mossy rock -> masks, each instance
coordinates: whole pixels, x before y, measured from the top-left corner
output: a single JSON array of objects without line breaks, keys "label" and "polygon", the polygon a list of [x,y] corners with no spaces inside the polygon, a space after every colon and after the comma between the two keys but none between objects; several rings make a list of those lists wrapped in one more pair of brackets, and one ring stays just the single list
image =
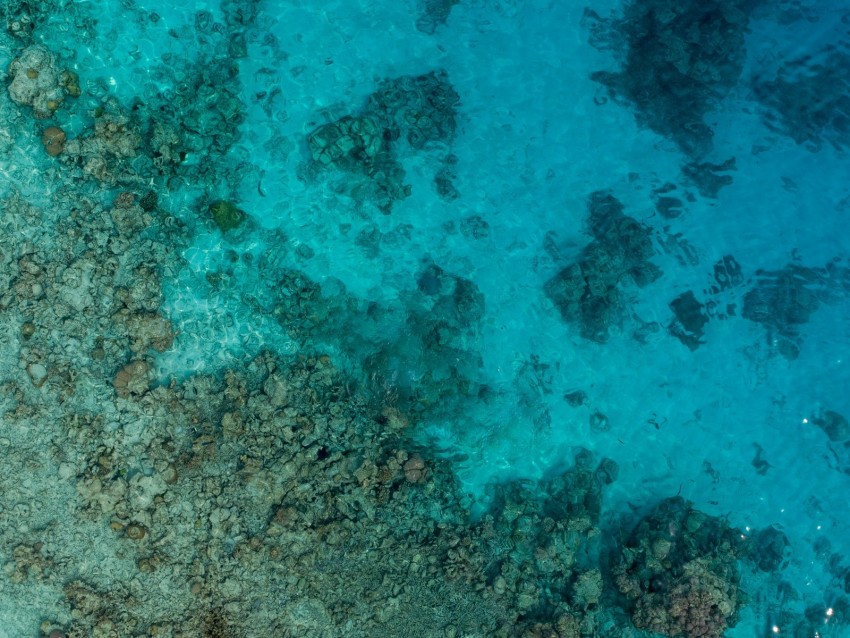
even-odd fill
[{"label": "mossy rock", "polygon": [[156,192],[152,190],[150,190],[141,198],[140,203],[141,208],[146,212],[150,212],[157,209],[158,203],[158,196]]},{"label": "mossy rock", "polygon": [[224,233],[234,229],[241,225],[246,220],[246,214],[236,206],[236,204],[228,200],[219,200],[212,203],[209,208],[210,215],[217,226]]}]

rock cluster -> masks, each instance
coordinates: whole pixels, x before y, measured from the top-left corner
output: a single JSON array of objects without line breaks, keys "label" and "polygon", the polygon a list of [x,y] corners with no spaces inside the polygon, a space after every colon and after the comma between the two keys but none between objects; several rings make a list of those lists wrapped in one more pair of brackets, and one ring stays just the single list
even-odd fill
[{"label": "rock cluster", "polygon": [[420,151],[433,144],[441,148],[452,140],[457,126],[457,106],[460,99],[444,71],[417,76],[404,76],[382,82],[374,93],[370,95],[364,108],[355,115],[347,115],[319,127],[308,136],[308,144],[315,167],[313,172],[332,166],[348,174],[355,182],[349,186],[352,195],[359,201],[369,201],[385,214],[390,213],[394,202],[409,196],[411,187],[404,183],[404,170],[400,162],[406,149]]},{"label": "rock cluster", "polygon": [[623,213],[624,206],[609,193],[598,191],[589,197],[589,228],[594,240],[582,250],[577,260],[562,269],[545,284],[545,292],[555,305],[566,322],[576,324],[583,338],[599,342],[608,341],[610,328],[618,323],[623,313],[624,301],[621,285],[630,280],[640,286],[648,285],[661,275],[661,270],[649,260],[654,254],[650,228]]},{"label": "rock cluster", "polygon": [[744,296],[742,314],[744,318],[765,325],[769,340],[776,343],[777,351],[788,359],[796,359],[799,354],[800,343],[799,332],[800,328],[829,296],[829,289],[834,287],[828,284],[830,273],[824,269],[815,269],[792,264],[779,271],[757,271],[755,284]]},{"label": "rock cluster", "polygon": [[720,519],[708,516],[696,510],[682,498],[676,497],[665,500],[639,522],[622,547],[618,548],[612,572],[617,588],[630,602],[632,619],[636,627],[674,638],[721,638],[728,627],[734,626],[744,600],[739,588],[740,577],[737,562],[744,552],[741,532],[729,527]]},{"label": "rock cluster", "polygon": [[118,104],[111,100],[107,108],[101,108],[95,115],[94,127],[81,135],[65,142],[63,157],[67,162],[79,165],[84,174],[110,186],[121,184],[138,184],[144,182],[131,161],[139,155],[142,139],[138,126],[131,118],[123,114]]},{"label": "rock cluster", "polygon": [[839,150],[845,150],[850,144],[850,55],[847,43],[841,43],[799,58],[789,60],[781,65],[774,77],[760,77],[753,83],[754,93],[764,108],[763,117],[768,127],[789,137],[797,144],[803,144],[814,151],[819,151],[826,143]]},{"label": "rock cluster", "polygon": [[32,107],[33,115],[38,119],[48,119],[58,110],[66,96],[78,97],[80,93],[78,78],[73,72],[60,70],[55,54],[42,45],[31,45],[25,49],[11,63],[8,70],[10,81],[8,89],[11,99],[18,104]]},{"label": "rock cluster", "polygon": [[596,72],[591,77],[607,87],[612,96],[633,106],[638,123],[674,141],[685,155],[697,158],[705,156],[711,149],[713,132],[705,118],[734,86],[741,74],[745,53],[745,40],[751,13],[760,0],[632,0],[626,4],[621,17],[606,20],[587,9],[586,16],[598,35],[594,42],[598,47],[613,49],[620,65],[619,72]]},{"label": "rock cluster", "polygon": [[[53,219],[16,197],[3,202],[5,220],[29,231],[0,236],[4,265],[0,311],[19,325],[15,345],[21,356],[20,375],[2,380],[4,432],[14,433],[8,477],[37,461],[55,468],[54,490],[63,491],[66,507],[62,524],[44,524],[33,534],[28,513],[0,536],[0,551],[13,557],[6,572],[14,583],[57,588],[62,600],[42,635],[188,638],[200,635],[255,636],[258,628],[280,635],[445,635],[591,635],[608,614],[597,608],[605,582],[593,559],[603,488],[616,474],[610,463],[598,463],[581,451],[562,473],[537,485],[511,484],[496,489],[493,506],[480,522],[470,522],[466,499],[447,464],[412,446],[408,433],[411,422],[380,389],[353,385],[322,355],[286,359],[267,351],[239,368],[165,383],[157,379],[151,353],[171,348],[175,330],[161,312],[162,278],[173,276],[184,232],[144,195],[123,190],[108,208],[77,195],[69,215]],[[418,274],[423,316],[432,316],[435,347],[454,347],[451,324],[472,325],[481,315],[481,300],[469,282],[430,265]],[[96,540],[102,571],[84,569],[73,548],[80,533]],[[28,446],[28,432],[40,431],[38,447]],[[171,592],[165,604],[157,593],[164,586]],[[304,300],[290,299],[293,314]]]}]

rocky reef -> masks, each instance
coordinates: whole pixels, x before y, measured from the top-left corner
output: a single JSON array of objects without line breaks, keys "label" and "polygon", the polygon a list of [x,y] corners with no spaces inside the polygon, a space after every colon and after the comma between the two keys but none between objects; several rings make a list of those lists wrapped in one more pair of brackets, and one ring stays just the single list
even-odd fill
[{"label": "rocky reef", "polygon": [[638,123],[673,141],[684,154],[693,158],[704,157],[712,148],[713,131],[705,118],[736,84],[743,68],[746,35],[750,16],[760,0],[689,0],[684,2],[672,0],[630,0],[623,9],[621,17],[603,18],[588,8],[585,18],[592,35],[591,42],[599,48],[612,50],[620,66],[618,71],[598,71],[591,76],[606,87],[613,98],[633,107]]},{"label": "rocky reef", "polygon": [[822,304],[828,302],[848,286],[847,271],[834,265],[826,268],[811,268],[792,263],[778,271],[757,271],[755,285],[744,295],[743,312],[744,318],[764,325],[767,330],[767,337],[778,353],[789,359],[798,358],[801,344],[799,329]]},{"label": "rocky reef", "polygon": [[773,76],[758,76],[753,83],[754,93],[763,107],[764,122],[773,130],[789,137],[797,144],[803,144],[818,152],[826,143],[839,150],[846,150],[850,143],[850,66],[850,47],[845,43],[838,43],[815,53],[784,62]]},{"label": "rocky reef", "polygon": [[319,127],[307,136],[312,162],[304,169],[305,179],[315,179],[316,173],[330,166],[345,172],[351,181],[346,188],[359,203],[370,202],[386,215],[391,212],[393,203],[410,195],[410,186],[404,183],[404,171],[401,161],[405,153],[422,150],[433,146],[438,152],[451,142],[457,126],[457,108],[460,98],[452,86],[445,71],[434,71],[420,76],[404,76],[383,81],[369,97],[364,108],[355,115],[347,115]]},{"label": "rocky reef", "polygon": [[10,83],[8,88],[11,99],[17,104],[31,107],[34,117],[38,119],[48,119],[60,108],[66,96],[79,97],[80,93],[79,81],[75,73],[59,68],[56,56],[43,45],[32,45],[23,50],[11,63],[8,70]]},{"label": "rocky reef", "polygon": [[636,627],[674,638],[722,638],[727,628],[735,625],[738,612],[744,601],[739,585],[740,577],[737,562],[743,553],[742,535],[723,521],[699,512],[683,499],[677,497],[665,500],[639,522],[622,546],[618,548],[612,572],[618,589],[629,600],[631,617]]},{"label": "rocky reef", "polygon": [[[780,572],[791,544],[779,527],[766,528],[743,543],[739,532],[679,498],[665,500],[647,515],[606,516],[606,494],[619,477],[618,463],[579,447],[564,451],[544,476],[492,485],[476,510],[446,451],[430,445],[421,425],[436,417],[469,430],[469,401],[491,407],[500,391],[488,382],[482,344],[488,300],[481,282],[442,253],[413,261],[395,298],[351,292],[341,281],[310,272],[311,249],[259,228],[236,197],[243,164],[234,165],[244,116],[239,61],[258,43],[243,28],[263,16],[261,2],[226,0],[218,13],[200,10],[169,38],[193,37],[205,51],[192,59],[166,52],[150,69],[151,81],[127,102],[68,70],[73,52],[36,43],[40,24],[86,3],[9,1],[5,14],[11,64],[2,100],[4,153],[23,140],[34,142],[33,163],[10,162],[8,188],[0,201],[0,361],[0,453],[0,599],[21,601],[20,617],[37,618],[27,633],[40,638],[171,638],[366,637],[633,638],[648,630],[675,638],[719,638],[744,605],[739,558],[763,575]],[[686,174],[702,194],[717,195],[735,164],[699,162],[710,136],[703,118],[736,80],[749,4],[633,2],[621,22],[623,72],[597,77],[614,94],[635,106],[642,123],[673,140],[693,159]],[[435,174],[424,181],[447,205],[460,198],[453,144],[461,119],[460,96],[443,70],[377,80],[365,103],[319,118],[287,144],[303,143],[302,180],[329,180],[358,204],[387,214],[413,191],[405,181],[404,161],[425,155]],[[631,292],[658,279],[652,229],[631,215],[612,193],[597,190],[588,197],[588,244],[554,267],[544,293],[581,337],[602,344],[628,320]],[[230,295],[301,347],[296,356],[270,340],[204,372],[173,372],[162,362],[189,338],[216,341],[218,332],[190,335],[164,302],[192,256],[193,234],[225,242],[220,262],[193,280],[192,294]],[[759,272],[744,302],[744,316],[786,341],[797,342],[797,328],[834,292],[847,290],[847,269],[792,266],[780,272]],[[713,292],[702,301],[690,290],[672,299],[670,331],[690,347],[700,346],[718,294],[744,284],[740,266],[728,255],[715,265]],[[554,391],[557,362],[547,355],[519,353],[514,371],[520,406],[538,428],[557,426],[540,397]],[[460,241],[492,241],[503,230],[458,201],[458,214],[437,227]],[[839,412],[820,409],[810,421],[848,474],[850,427]],[[353,249],[374,260],[384,244],[408,239],[414,227],[369,225],[351,235]],[[424,34],[437,33],[457,1],[422,0],[415,26]],[[590,430],[601,437],[615,428],[580,389],[563,396],[572,407],[587,406]],[[655,200],[660,214],[673,219],[686,203],[667,192]],[[828,557],[835,580],[850,592],[850,569],[840,557]],[[239,243],[244,238],[270,240],[264,254]],[[835,602],[836,621],[846,622],[849,606],[843,596]],[[33,165],[39,178],[39,190],[23,192]],[[97,21],[72,25],[83,39]],[[162,18],[147,12],[132,15],[156,25]],[[798,626],[816,627],[815,609]],[[657,42],[640,33],[648,29],[665,36]]]},{"label": "rocky reef", "polygon": [[420,14],[416,21],[416,28],[421,32],[430,35],[434,34],[439,27],[447,22],[453,7],[458,4],[460,0],[420,0]]},{"label": "rocky reef", "polygon": [[545,284],[545,292],[566,322],[576,324],[583,338],[601,343],[608,340],[611,328],[623,321],[625,303],[623,285],[629,282],[645,287],[662,275],[660,269],[649,260],[654,254],[651,229],[625,214],[623,204],[609,193],[599,190],[588,197],[589,230],[594,240],[582,250],[577,260],[562,269]]},{"label": "rocky reef", "polygon": [[[601,604],[611,594],[608,575],[599,559],[604,490],[619,475],[616,464],[579,449],[560,468],[538,482],[516,481],[493,487],[491,506],[477,519],[471,517],[468,500],[447,463],[414,442],[415,414],[399,410],[426,400],[401,402],[381,384],[355,382],[321,354],[286,357],[266,351],[237,368],[165,382],[156,375],[154,353],[172,348],[175,330],[161,310],[163,278],[173,277],[187,232],[145,194],[121,191],[108,208],[75,195],[76,211],[54,221],[18,197],[4,201],[5,221],[28,232],[1,235],[5,265],[0,309],[21,364],[16,374],[2,378],[3,445],[8,462],[1,479],[4,494],[16,490],[8,483],[34,463],[50,471],[50,495],[34,483],[25,494],[34,507],[0,534],[0,551],[6,557],[3,587],[40,588],[58,593],[58,603],[43,607],[42,636],[231,637],[327,635],[530,636],[610,636],[625,619],[616,606]],[[415,279],[422,315],[437,348],[459,348],[453,326],[475,326],[483,302],[468,281],[425,263]],[[312,287],[292,274],[279,304],[286,324],[316,333],[333,327],[314,315],[323,297],[303,293]],[[89,538],[102,569],[88,569],[76,549],[80,538]],[[65,503],[61,522],[43,504],[58,492]]]}]

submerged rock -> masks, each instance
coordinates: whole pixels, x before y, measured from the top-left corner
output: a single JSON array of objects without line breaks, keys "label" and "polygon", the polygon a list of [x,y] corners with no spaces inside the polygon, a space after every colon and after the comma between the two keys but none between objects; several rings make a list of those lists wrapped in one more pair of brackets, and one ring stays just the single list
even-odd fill
[{"label": "submerged rock", "polygon": [[585,13],[586,21],[590,23],[592,32],[598,35],[593,41],[594,46],[613,50],[620,64],[619,72],[594,72],[591,77],[608,88],[611,95],[633,106],[638,123],[674,141],[685,155],[697,158],[705,156],[711,149],[713,132],[705,118],[735,85],[742,72],[745,55],[745,41],[751,12],[761,2],[753,0],[629,0],[620,18],[604,19],[589,9]]},{"label": "submerged rock", "polygon": [[[799,353],[800,331],[802,326],[808,322],[811,316],[820,306],[823,300],[829,298],[831,289],[843,285],[841,280],[843,273],[820,268],[815,269],[794,264],[790,264],[780,271],[756,271],[756,284],[745,294],[742,313],[744,318],[764,325],[767,329],[769,339],[777,339],[779,352],[790,359],[794,359]],[[838,282],[831,281],[833,275],[837,275]]]},{"label": "submerged rock", "polygon": [[789,546],[789,541],[785,534],[775,527],[772,526],[751,534],[750,545],[747,560],[757,566],[759,570],[766,572],[773,572],[779,570],[784,564]]},{"label": "submerged rock", "polygon": [[625,314],[625,304],[621,291],[622,282],[629,280],[640,286],[648,285],[662,275],[661,271],[649,260],[654,253],[651,237],[651,229],[623,213],[623,205],[609,193],[600,190],[589,197],[589,228],[595,239],[582,250],[576,262],[566,266],[546,283],[544,289],[566,322],[577,324],[583,338],[601,343],[606,342],[610,335],[610,328],[618,323]]},{"label": "submerged rock", "polygon": [[41,140],[46,152],[53,157],[60,155],[64,149],[66,138],[65,132],[59,127],[52,126],[47,128],[43,133]]},{"label": "submerged rock", "polygon": [[416,21],[416,28],[421,32],[430,35],[434,34],[438,27],[446,23],[452,9],[461,0],[419,0],[420,6],[420,14]]},{"label": "submerged rock", "polygon": [[246,214],[241,210],[237,206],[234,202],[227,200],[218,200],[209,205],[209,213],[213,221],[222,233],[225,233],[235,229],[242,225],[246,218]]},{"label": "submerged rock", "polygon": [[836,412],[829,410],[825,410],[822,414],[811,419],[812,423],[821,429],[832,442],[840,442],[850,439],[850,424],[844,416]]},{"label": "submerged rock", "polygon": [[75,75],[60,71],[55,55],[42,45],[32,45],[23,50],[21,54],[10,63],[8,74],[11,80],[8,88],[11,99],[18,104],[32,107],[34,116],[38,119],[48,119],[60,107],[66,95],[79,96],[79,88]]},{"label": "submerged rock", "polygon": [[405,174],[401,161],[402,153],[410,150],[421,151],[430,145],[446,145],[453,139],[457,124],[457,105],[460,98],[443,71],[414,76],[405,76],[384,80],[370,96],[364,108],[315,129],[307,137],[312,163],[311,171],[315,176],[330,166],[346,172],[351,179],[350,193],[358,203],[369,201],[385,214],[389,214],[395,202],[410,196],[411,187],[404,182]]},{"label": "submerged rock", "polygon": [[787,136],[798,144],[805,145],[813,151],[819,151],[826,143],[841,151],[850,147],[850,48],[843,42],[836,45],[830,45],[821,50],[784,62],[773,77],[758,77],[753,84],[754,94],[762,105],[765,124],[772,130]]},{"label": "submerged rock", "polygon": [[669,305],[676,319],[668,327],[668,331],[692,351],[696,350],[702,343],[705,327],[709,323],[709,318],[705,312],[705,305],[696,299],[693,291],[688,291],[676,297]]},{"label": "submerged rock", "polygon": [[744,551],[739,531],[728,526],[723,520],[701,513],[679,496],[663,501],[637,524],[622,547],[617,549],[612,569],[612,576],[617,587],[630,603],[629,611],[635,626],[673,638],[722,638],[726,629],[735,625],[744,597],[738,586],[740,578],[737,563]]}]

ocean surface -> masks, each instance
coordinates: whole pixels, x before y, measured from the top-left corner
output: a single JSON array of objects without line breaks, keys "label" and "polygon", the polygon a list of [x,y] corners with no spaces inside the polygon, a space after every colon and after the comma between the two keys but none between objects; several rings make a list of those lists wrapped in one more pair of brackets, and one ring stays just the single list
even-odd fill
[{"label": "ocean surface", "polygon": [[[152,0],[3,2],[0,68],[7,69],[0,109],[0,637],[215,636],[632,636],[850,636],[850,159],[850,10],[839,3],[767,0],[583,2],[498,0],[231,0],[170,4]],[[415,595],[396,570],[335,592],[317,580],[351,572],[344,558],[310,563],[311,547],[342,547],[352,528],[351,555],[372,543],[370,563],[432,564],[426,578],[466,583],[486,614],[471,621]],[[641,532],[667,520],[658,503],[673,503],[743,541],[740,548],[702,540],[671,565],[651,559]],[[670,585],[704,556],[714,578],[735,583],[732,607],[677,613],[670,600],[708,586],[706,575]],[[589,462],[600,494],[583,527],[550,503],[578,502],[553,476],[579,477]],[[540,552],[564,552],[551,538],[561,529],[581,532],[579,558],[545,568]],[[487,538],[501,538],[503,525],[512,559],[456,560],[455,545],[487,558]],[[317,397],[365,405],[376,431],[333,423],[350,409]],[[381,518],[390,522],[422,517],[401,550]],[[333,392],[309,375],[292,371],[334,365]],[[377,488],[361,473],[373,452]],[[581,593],[589,573],[599,580],[596,594]],[[623,574],[641,573],[630,590]]]}]

